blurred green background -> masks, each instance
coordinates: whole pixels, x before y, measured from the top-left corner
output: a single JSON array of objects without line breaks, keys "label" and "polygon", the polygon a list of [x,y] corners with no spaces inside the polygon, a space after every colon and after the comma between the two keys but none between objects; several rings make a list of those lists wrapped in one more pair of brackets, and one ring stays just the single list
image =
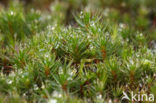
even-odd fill
[{"label": "blurred green background", "polygon": [[[38,10],[40,10],[42,13],[47,14],[51,16],[51,22],[52,20],[56,23],[58,23],[62,25],[69,26],[67,25],[77,26],[76,20],[75,20],[74,16],[81,13],[81,11],[87,11],[91,12],[92,15],[97,15],[101,14],[107,21],[111,21],[113,23],[120,23],[122,27],[123,25],[121,24],[126,24],[130,27],[129,31],[134,32],[134,31],[138,30],[142,32],[147,38],[149,47],[153,48],[155,47],[156,37],[156,0],[9,0],[0,0],[1,5],[0,6],[0,10],[7,9],[5,8],[10,8],[10,4],[14,2],[20,2],[24,7],[24,12],[26,13],[33,9]],[[25,35],[30,34],[31,30],[24,30],[28,32]],[[133,36],[133,32],[132,34],[131,36]]]}]

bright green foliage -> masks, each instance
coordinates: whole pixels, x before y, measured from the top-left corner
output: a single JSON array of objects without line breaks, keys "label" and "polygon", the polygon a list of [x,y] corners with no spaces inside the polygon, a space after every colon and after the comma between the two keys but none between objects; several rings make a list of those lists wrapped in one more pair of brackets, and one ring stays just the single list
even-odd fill
[{"label": "bright green foliage", "polygon": [[[89,10],[89,12],[84,10],[77,14],[76,13],[72,15],[71,24],[67,26],[68,22],[65,18],[67,18],[66,13],[69,10],[68,6],[73,7],[72,11],[76,11],[81,3],[82,3],[84,7],[93,3],[88,0],[83,1],[71,0],[63,1],[52,3],[52,14],[34,10],[29,10],[25,13],[25,8],[19,4],[15,6],[14,3],[6,9],[0,12],[0,88],[0,103],[25,103],[30,102],[34,103],[38,102],[61,103],[103,103],[111,100],[115,103],[119,103],[123,95],[122,92],[124,91],[128,92],[132,91],[136,92],[153,93],[155,94],[156,88],[156,59],[155,48],[148,44],[155,43],[155,31],[153,27],[149,30],[150,21],[146,17],[147,13],[141,10],[142,6],[147,7],[152,4],[138,2],[134,0],[125,3],[127,9],[129,10],[128,14],[124,13],[122,17],[118,9],[110,9],[107,14],[101,12]],[[99,0],[95,3],[101,10],[106,10],[100,6],[105,5],[111,7],[116,4],[120,4],[122,0],[116,1],[112,0],[109,2],[105,3],[105,0]],[[134,12],[139,14],[132,18],[130,12],[137,8],[131,4],[137,5],[139,9]],[[64,5],[64,3],[69,5],[64,9],[59,5]],[[131,22],[135,18],[136,22]]]},{"label": "bright green foliage", "polygon": [[[46,25],[44,24],[42,19],[40,13],[33,10],[27,13],[24,12],[22,5],[16,4],[15,6],[14,2],[8,9],[9,10],[4,10],[0,12],[0,31],[3,37],[4,41],[3,43],[4,45],[9,43],[12,44],[14,43],[14,40],[16,40],[18,41],[27,37],[30,37],[40,31],[44,29]],[[44,22],[46,22],[45,20]]]}]

